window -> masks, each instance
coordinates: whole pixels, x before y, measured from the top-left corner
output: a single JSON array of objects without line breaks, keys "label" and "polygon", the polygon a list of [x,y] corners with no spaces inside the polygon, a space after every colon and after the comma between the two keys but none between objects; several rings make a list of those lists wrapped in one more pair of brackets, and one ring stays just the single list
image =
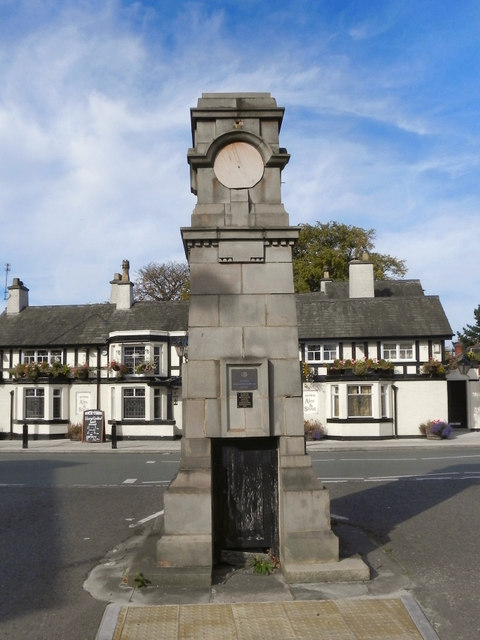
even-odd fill
[{"label": "window", "polygon": [[61,412],[61,389],[53,389],[53,419],[59,419],[62,417]]},{"label": "window", "polygon": [[41,349],[34,350],[26,350],[23,354],[23,364],[32,363],[34,362],[51,364],[54,362],[63,362],[63,355],[62,350],[58,349],[51,350]]},{"label": "window", "polygon": [[145,419],[145,388],[133,388],[129,387],[123,389],[123,415],[124,419]]},{"label": "window", "polygon": [[123,363],[128,366],[133,373],[135,373],[136,366],[144,362],[145,362],[145,346],[125,346],[123,349]]},{"label": "window", "polygon": [[33,388],[31,389],[25,389],[25,419],[44,419],[44,407],[45,393],[43,388]]},{"label": "window", "polygon": [[317,343],[313,344],[306,344],[306,362],[333,362],[337,357],[337,344],[333,343]]},{"label": "window", "polygon": [[381,385],[380,394],[380,408],[381,414],[380,414],[382,418],[387,417],[388,417],[388,390],[390,388],[386,385]]},{"label": "window", "polygon": [[414,351],[412,342],[401,342],[397,343],[383,343],[383,358],[387,360],[413,360],[414,356]]},{"label": "window", "polygon": [[332,412],[332,417],[339,417],[340,413],[340,407],[339,386],[337,385],[332,385],[331,390]]},{"label": "window", "polygon": [[161,419],[162,417],[162,397],[161,390],[155,387],[154,392],[154,419]]},{"label": "window", "polygon": [[153,352],[154,354],[154,359],[153,357],[155,369],[155,374],[160,375],[161,375],[162,371],[162,346],[156,345],[158,346],[154,346]]},{"label": "window", "polygon": [[372,385],[347,385],[347,401],[348,417],[372,417]]}]

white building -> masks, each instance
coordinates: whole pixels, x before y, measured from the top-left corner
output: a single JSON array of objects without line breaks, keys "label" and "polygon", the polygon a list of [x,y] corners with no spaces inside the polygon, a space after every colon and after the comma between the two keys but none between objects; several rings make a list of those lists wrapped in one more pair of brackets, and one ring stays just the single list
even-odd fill
[{"label": "white building", "polygon": [[[164,302],[134,302],[128,262],[124,261],[122,274],[116,274],[111,282],[110,303],[30,307],[28,303],[28,290],[17,277],[10,288],[7,308],[0,318],[0,437],[20,434],[26,422],[33,437],[64,437],[70,425],[81,424],[84,410],[94,409],[104,411],[106,435],[115,421],[118,437],[151,438],[176,437],[182,434],[181,393],[181,362],[178,346],[185,344],[188,321],[188,301]],[[349,282],[332,282],[326,273],[319,292],[296,295],[299,330],[300,358],[305,365],[304,419],[323,423],[329,437],[356,438],[420,436],[419,423],[437,418],[472,429],[480,429],[480,399],[477,369],[471,369],[468,376],[434,367],[436,363],[445,363],[445,345],[453,335],[438,296],[426,296],[418,280],[374,281],[372,264],[367,260],[351,262]]]}]

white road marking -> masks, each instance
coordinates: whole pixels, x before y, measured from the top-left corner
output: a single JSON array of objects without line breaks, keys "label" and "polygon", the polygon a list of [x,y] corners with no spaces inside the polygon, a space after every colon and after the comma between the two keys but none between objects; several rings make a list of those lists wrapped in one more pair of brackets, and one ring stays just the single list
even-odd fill
[{"label": "white road marking", "polygon": [[129,527],[132,528],[136,527],[136,526],[144,524],[149,521],[159,516],[164,514],[164,510],[162,510],[158,512],[146,517],[134,524],[130,524]]},{"label": "white road marking", "polygon": [[388,462],[397,461],[413,461],[418,459],[414,457],[404,458],[400,458],[394,457],[396,458],[340,458],[341,461],[348,461],[346,462],[355,461],[375,461],[373,462],[380,461],[390,461]]},{"label": "white road marking", "polygon": [[134,484],[137,480],[137,478],[128,478],[123,481],[123,484]]},{"label": "white road marking", "polygon": [[459,455],[451,456],[453,455],[447,456],[439,456],[433,457],[433,456],[421,458],[423,460],[437,460],[452,459],[454,460],[462,458],[476,458],[480,457],[480,454],[472,454],[470,455]]},{"label": "white road marking", "polygon": [[154,460],[150,460],[146,461],[146,464],[154,464],[157,462]]}]

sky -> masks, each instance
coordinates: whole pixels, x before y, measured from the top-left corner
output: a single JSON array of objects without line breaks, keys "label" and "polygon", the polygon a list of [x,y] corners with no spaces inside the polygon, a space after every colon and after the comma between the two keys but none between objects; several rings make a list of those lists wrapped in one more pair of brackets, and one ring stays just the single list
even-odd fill
[{"label": "sky", "polygon": [[375,230],[375,250],[406,261],[407,278],[420,280],[427,295],[439,295],[454,333],[474,322],[473,310],[480,304],[479,245],[480,201],[480,3],[476,0],[172,0],[0,0],[0,260],[2,289],[18,276],[29,289],[30,305],[83,304],[108,301],[113,274],[121,271],[122,259],[129,259],[132,278],[148,262],[184,261],[180,227],[189,225],[196,198],[191,192],[186,154],[191,145],[190,112],[203,92],[269,92],[285,110],[280,141],[292,157],[283,172],[282,198],[293,224],[336,221]]}]

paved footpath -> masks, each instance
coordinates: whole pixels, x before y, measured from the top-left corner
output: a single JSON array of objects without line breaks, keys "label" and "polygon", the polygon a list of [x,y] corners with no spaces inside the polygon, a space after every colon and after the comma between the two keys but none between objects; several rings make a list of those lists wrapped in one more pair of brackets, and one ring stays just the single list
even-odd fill
[{"label": "paved footpath", "polygon": [[[87,443],[66,439],[42,440],[35,440],[30,436],[27,449],[22,447],[22,437],[17,434],[16,438],[12,440],[8,439],[8,434],[0,432],[0,453],[5,452],[63,453],[104,453],[108,452],[117,453],[143,453],[180,450],[181,439],[171,440],[118,440],[116,449],[112,448],[112,443],[108,441],[101,443]],[[340,450],[366,450],[404,448],[419,448],[436,449],[445,447],[458,446],[466,447],[480,445],[480,431],[471,431],[464,429],[456,429],[452,438],[441,440],[428,440],[422,437],[375,440],[360,439],[356,440],[337,440],[327,438],[321,441],[307,441],[307,450],[321,450],[325,451]]]},{"label": "paved footpath", "polygon": [[[133,573],[143,572],[146,578],[155,561],[155,543],[161,523],[158,519],[140,535],[115,548],[90,574],[83,587],[94,597],[108,603],[95,640],[383,640],[439,640],[437,635],[416,602],[408,592],[409,580],[398,565],[379,548],[373,549],[370,541],[363,538],[364,534],[340,523],[336,532],[343,539],[354,536],[350,543],[367,561],[375,577],[367,582],[327,584],[287,584],[280,571],[268,576],[254,574],[249,566],[226,569],[214,575],[212,586],[203,588],[165,588],[155,583],[138,590],[125,567]],[[110,442],[90,444],[65,440],[30,440],[27,448],[22,448],[22,440],[0,440],[0,452],[47,453],[146,453],[180,449],[180,441],[119,441],[115,450]],[[399,449],[407,448],[442,449],[454,446],[468,447],[480,445],[480,433],[457,429],[452,439],[435,441],[420,438],[374,441],[345,441],[327,440],[306,443],[309,451]]]}]

